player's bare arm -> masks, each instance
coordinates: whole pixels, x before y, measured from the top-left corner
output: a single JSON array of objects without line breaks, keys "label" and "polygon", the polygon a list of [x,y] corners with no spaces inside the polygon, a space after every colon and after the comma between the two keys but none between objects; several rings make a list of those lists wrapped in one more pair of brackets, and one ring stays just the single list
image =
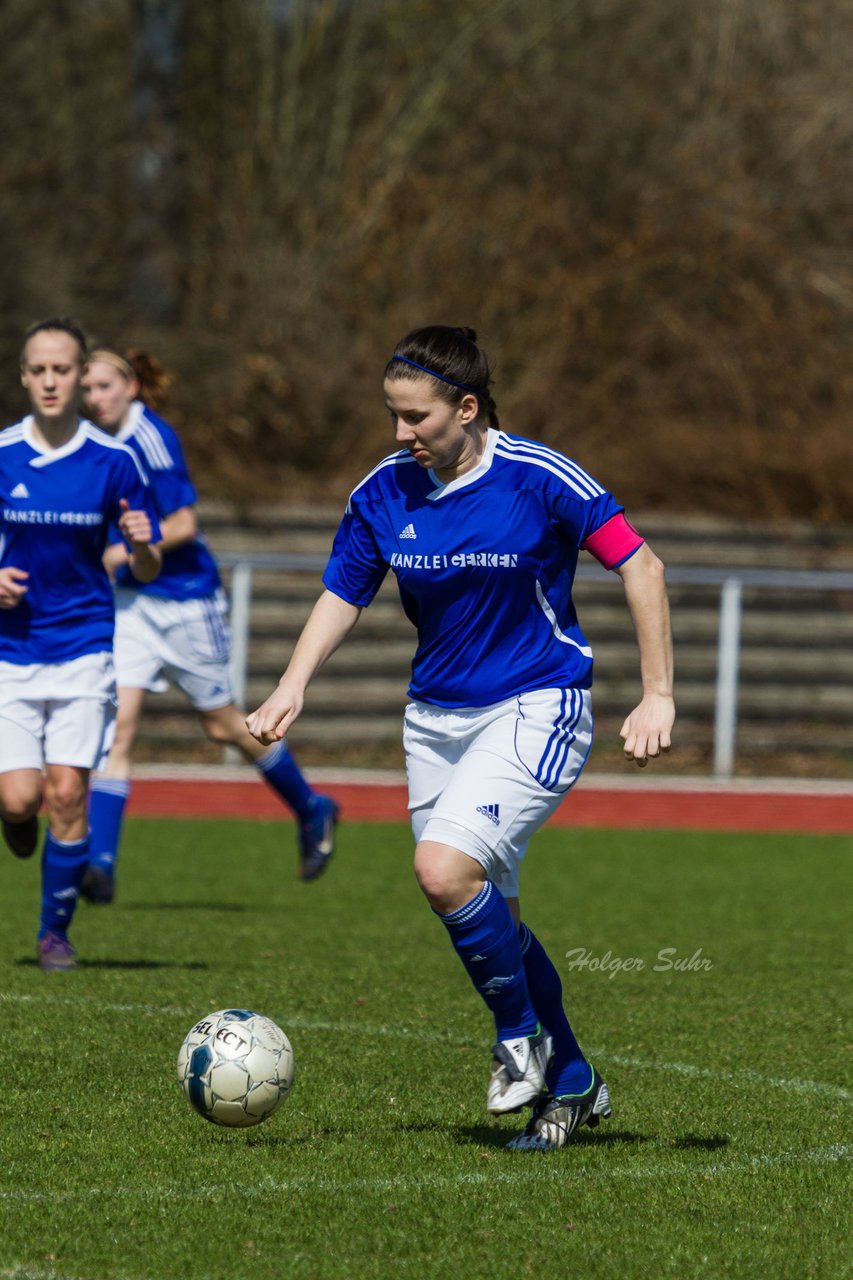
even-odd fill
[{"label": "player's bare arm", "polygon": [[157,547],[152,544],[152,529],[151,522],[146,512],[131,509],[126,499],[121,499],[122,514],[118,523],[121,533],[129,547],[128,563],[132,573],[137,580],[144,583],[153,581],[159,573],[161,564],[161,556]]},{"label": "player's bare arm", "polygon": [[624,756],[644,768],[648,760],[670,750],[675,711],[673,692],[673,650],[669,607],[665,584],[664,565],[645,543],[634,555],[616,570],[622,579],[639,647],[643,698],[627,717],[620,732],[624,745]]},{"label": "player's bare arm", "polygon": [[26,584],[30,574],[23,570],[10,566],[0,570],[0,609],[14,609],[20,602],[28,589]]},{"label": "player's bare arm", "polygon": [[192,541],[198,536],[199,526],[195,508],[191,506],[185,506],[175,510],[168,515],[160,519],[161,540],[157,544],[160,551],[164,554]]},{"label": "player's bare arm", "polygon": [[[154,545],[161,556],[197,538],[199,527],[194,507],[187,506],[178,509],[160,520],[161,540]],[[130,553],[123,542],[111,544],[104,553],[103,562],[106,569],[111,578],[115,578],[116,571],[130,562]]]},{"label": "player's bare arm", "polygon": [[297,642],[291,660],[276,689],[261,707],[247,717],[246,724],[251,734],[262,743],[271,744],[284,738],[288,729],[301,713],[305,691],[314,676],[337,649],[355,625],[362,610],[327,590],[319,598]]},{"label": "player's bare arm", "polygon": [[128,551],[123,541],[111,544],[107,547],[102,558],[103,565],[111,579],[114,580],[117,570],[128,563]]}]

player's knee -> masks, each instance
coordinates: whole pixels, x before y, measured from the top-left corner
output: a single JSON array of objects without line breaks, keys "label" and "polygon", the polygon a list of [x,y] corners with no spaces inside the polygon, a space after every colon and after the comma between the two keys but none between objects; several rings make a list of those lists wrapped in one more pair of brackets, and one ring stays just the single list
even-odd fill
[{"label": "player's knee", "polygon": [[78,780],[74,778],[48,782],[45,791],[45,800],[49,815],[63,827],[77,822],[85,813],[86,795]]},{"label": "player's knee", "polygon": [[232,744],[234,740],[234,735],[230,724],[223,718],[216,715],[202,713],[201,720],[203,729],[208,739],[216,744],[227,745]]},{"label": "player's knee", "polygon": [[415,849],[414,872],[420,888],[434,910],[443,914],[456,910],[477,895],[485,880],[485,872],[475,861],[457,850],[428,842],[423,842]]},{"label": "player's knee", "polygon": [[12,787],[3,790],[0,796],[0,806],[4,819],[13,824],[24,822],[38,812],[41,801],[41,794],[24,787]]}]

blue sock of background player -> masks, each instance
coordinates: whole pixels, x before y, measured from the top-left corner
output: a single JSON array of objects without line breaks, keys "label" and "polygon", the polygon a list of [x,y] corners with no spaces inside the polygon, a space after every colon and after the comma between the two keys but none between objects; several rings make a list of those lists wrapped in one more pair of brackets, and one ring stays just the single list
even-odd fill
[{"label": "blue sock of background player", "polygon": [[[91,837],[91,863],[113,878],[118,856],[123,818],[131,787],[130,780],[97,775],[92,779],[89,803],[89,817]],[[292,810],[302,823],[308,820],[315,794],[284,743],[276,744],[255,762],[267,783]]]},{"label": "blue sock of background player", "polygon": [[130,780],[114,778],[99,774],[92,777],[90,788],[89,810],[91,862],[112,877],[118,853],[122,823],[131,788]]},{"label": "blue sock of background player", "polygon": [[267,752],[255,761],[255,765],[263,775],[270,786],[293,811],[302,823],[307,821],[316,794],[304,776],[283,740],[269,748]]},{"label": "blue sock of background player", "polygon": [[562,985],[558,972],[542,946],[528,926],[523,923],[519,926],[520,945],[529,990],[538,1019],[551,1035],[553,1040],[553,1055],[546,1074],[546,1083],[550,1092],[556,1096],[583,1094],[590,1086],[593,1076],[592,1068],[585,1058],[568,1021],[562,1002]]},{"label": "blue sock of background player", "polygon": [[59,842],[48,829],[45,837],[42,856],[42,898],[40,923],[38,938],[43,938],[48,931],[65,938],[75,911],[80,885],[88,861],[90,842],[88,833],[82,840],[71,842]]},{"label": "blue sock of background player", "polygon": [[498,1041],[536,1035],[539,1028],[537,1014],[531,1002],[518,931],[506,900],[489,880],[470,903],[447,915],[437,913],[447,929],[452,943],[476,988],[494,1016]]}]

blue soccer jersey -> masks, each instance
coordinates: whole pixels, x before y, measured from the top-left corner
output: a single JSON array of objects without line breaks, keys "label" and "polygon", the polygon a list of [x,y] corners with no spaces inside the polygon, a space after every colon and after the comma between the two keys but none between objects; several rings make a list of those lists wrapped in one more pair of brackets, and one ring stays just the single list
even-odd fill
[{"label": "blue soccer jersey", "polygon": [[113,592],[102,561],[110,526],[121,517],[121,499],[126,499],[132,509],[146,510],[152,520],[155,541],[161,535],[145,473],[134,454],[83,419],[72,439],[59,449],[47,450],[35,441],[32,416],[0,432],[0,567],[15,567],[28,572],[27,592],[15,608],[0,610],[0,660],[17,664],[56,663],[112,649],[114,625]]},{"label": "blue soccer jersey", "polygon": [[395,573],[404,610],[419,632],[409,691],[412,698],[448,708],[487,706],[530,689],[550,687],[590,687],[593,655],[580,628],[571,597],[579,550],[587,538],[623,509],[612,496],[575,463],[545,445],[489,429],[484,456],[476,468],[445,485],[403,450],[383,460],[351,495],[323,578],[326,588],[353,605],[366,607],[373,599],[389,568]]},{"label": "blue soccer jersey", "polygon": [[[140,458],[149,476],[156,510],[161,521],[180,508],[196,505],[197,493],[190,479],[179,437],[169,424],[137,400],[131,406],[128,419],[116,437]],[[177,600],[200,599],[214,594],[222,583],[216,562],[201,535],[163,554],[161,573],[152,583],[140,584],[124,566],[116,574],[117,585],[150,594]],[[117,540],[117,531],[113,530],[113,540]]]}]

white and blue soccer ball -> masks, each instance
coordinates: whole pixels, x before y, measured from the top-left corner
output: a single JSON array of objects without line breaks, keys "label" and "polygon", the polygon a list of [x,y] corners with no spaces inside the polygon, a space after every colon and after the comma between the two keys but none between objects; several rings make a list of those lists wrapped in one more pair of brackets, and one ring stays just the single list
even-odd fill
[{"label": "white and blue soccer ball", "polygon": [[177,1065],[179,1081],[190,1104],[200,1115],[213,1123],[231,1127],[246,1127],[259,1124],[273,1114],[290,1091],[294,1075],[294,1055],[289,1039],[279,1026],[268,1017],[249,1010],[227,1009],[209,1014],[194,1024],[180,1048]]}]

